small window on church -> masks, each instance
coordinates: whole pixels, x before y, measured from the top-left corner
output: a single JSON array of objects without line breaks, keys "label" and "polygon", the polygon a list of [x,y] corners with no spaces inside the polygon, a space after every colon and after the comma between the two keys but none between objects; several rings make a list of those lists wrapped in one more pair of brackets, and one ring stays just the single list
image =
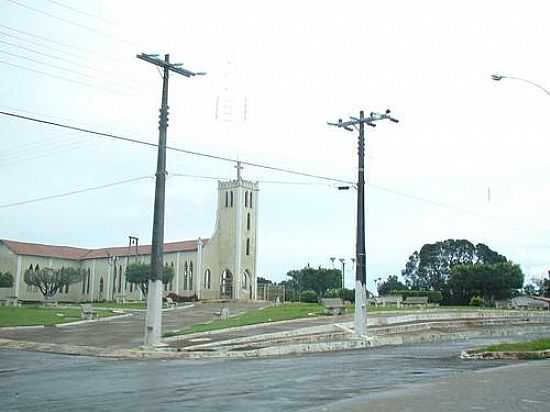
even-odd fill
[{"label": "small window on church", "polygon": [[245,191],[245,208],[248,207],[248,191]]},{"label": "small window on church", "polygon": [[250,255],[250,240],[251,239],[247,238],[246,245],[246,254],[247,256]]},{"label": "small window on church", "polygon": [[251,221],[250,217],[250,213],[248,213],[247,216],[247,230],[250,230],[250,223]]},{"label": "small window on church", "polygon": [[225,192],[225,207],[227,208],[229,205],[229,196],[228,192]]},{"label": "small window on church", "polygon": [[253,206],[253,192],[250,192],[249,199],[249,206],[252,210]]},{"label": "small window on church", "polygon": [[234,201],[233,196],[233,191],[231,191],[230,194],[230,207],[233,207],[233,199]]}]

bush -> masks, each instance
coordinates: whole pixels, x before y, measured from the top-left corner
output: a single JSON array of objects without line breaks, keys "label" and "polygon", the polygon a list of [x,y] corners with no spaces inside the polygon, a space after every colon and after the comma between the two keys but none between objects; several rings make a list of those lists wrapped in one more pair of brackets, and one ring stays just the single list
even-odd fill
[{"label": "bush", "polygon": [[4,273],[0,272],[0,287],[5,288],[12,287],[13,285],[13,277],[10,273],[6,272]]},{"label": "bush", "polygon": [[483,305],[484,304],[484,300],[479,296],[473,296],[470,300],[469,305],[472,306],[478,306],[478,307]]},{"label": "bush", "polygon": [[301,293],[301,301],[307,303],[316,303],[318,302],[318,298],[316,292],[312,290],[306,290]]},{"label": "bush", "polygon": [[343,293],[343,299],[344,301],[348,301],[354,303],[355,301],[355,290],[353,289],[348,289],[344,288]]},{"label": "bush", "polygon": [[342,289],[330,288],[332,289],[327,289],[323,295],[323,297],[328,298],[340,298],[342,293],[341,290]]},{"label": "bush", "polygon": [[439,291],[414,290],[413,290],[392,290],[389,295],[401,295],[405,299],[408,297],[422,297],[427,296],[429,303],[440,303],[443,299],[443,294]]}]

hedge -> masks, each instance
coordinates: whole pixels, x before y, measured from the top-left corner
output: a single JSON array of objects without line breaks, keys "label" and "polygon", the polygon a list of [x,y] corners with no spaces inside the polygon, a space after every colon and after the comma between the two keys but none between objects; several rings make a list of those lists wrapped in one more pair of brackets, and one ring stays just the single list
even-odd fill
[{"label": "hedge", "polygon": [[408,297],[420,297],[427,296],[430,303],[440,303],[443,299],[442,293],[439,291],[433,291],[411,290],[393,290],[388,294],[393,295],[401,295],[405,299]]}]

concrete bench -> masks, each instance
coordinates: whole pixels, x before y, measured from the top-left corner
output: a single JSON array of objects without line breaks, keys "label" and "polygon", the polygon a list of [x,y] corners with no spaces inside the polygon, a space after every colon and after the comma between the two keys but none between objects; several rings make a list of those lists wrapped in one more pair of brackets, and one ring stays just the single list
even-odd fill
[{"label": "concrete bench", "polygon": [[400,295],[384,295],[386,296],[382,296],[375,298],[375,304],[376,306],[383,305],[381,306],[386,306],[386,304],[393,304],[397,305],[397,308],[400,308],[401,304],[403,301],[403,297]]},{"label": "concrete bench", "polygon": [[229,314],[230,314],[229,308],[222,307],[219,311],[215,312],[214,313],[214,314],[217,318],[221,320],[225,320],[229,318]]},{"label": "concrete bench", "polygon": [[340,315],[344,313],[345,307],[345,306],[342,299],[338,298],[323,298],[325,299],[321,299],[321,304],[326,307],[327,312],[333,315]]},{"label": "concrete bench", "polygon": [[93,308],[91,304],[81,304],[81,319],[85,320],[89,320],[98,319],[99,315],[97,311]]},{"label": "concrete bench", "polygon": [[403,303],[406,305],[410,305],[427,306],[428,302],[428,297],[426,296],[410,296],[412,297],[407,297],[405,301]]}]

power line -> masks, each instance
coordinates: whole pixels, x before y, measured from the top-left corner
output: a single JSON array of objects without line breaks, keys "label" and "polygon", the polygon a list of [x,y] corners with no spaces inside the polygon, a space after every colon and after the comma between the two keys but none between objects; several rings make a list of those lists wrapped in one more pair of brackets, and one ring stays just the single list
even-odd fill
[{"label": "power line", "polygon": [[79,14],[99,20],[106,24],[112,24],[111,22],[106,19],[102,17],[76,8],[55,0],[46,0],[49,2],[58,6]]},{"label": "power line", "polygon": [[[113,134],[100,132],[60,123],[48,121],[3,111],[0,111],[0,115],[2,115],[43,124],[64,128],[70,130],[96,135],[121,141],[155,147],[159,146],[155,143],[149,142],[133,138],[118,136]],[[349,184],[353,184],[352,182],[340,179],[329,177],[283,168],[253,162],[243,161],[239,161],[244,165],[291,174],[339,183]],[[239,160],[231,158],[205,153],[167,146],[166,149],[173,151],[201,157],[224,161],[233,163],[237,163]]]},{"label": "power line", "polygon": [[106,37],[117,40],[120,42],[131,45],[136,46],[136,44],[122,39],[115,39],[113,35],[83,24],[75,22],[71,20],[61,17],[55,15],[51,13],[45,11],[28,5],[20,2],[16,0],[6,0],[11,3],[18,6],[34,12],[65,23],[100,35]]},{"label": "power line", "polygon": [[69,196],[82,193],[103,189],[125,184],[147,179],[151,179],[155,176],[143,176],[141,177],[133,178],[115,182],[83,189],[47,196],[6,204],[0,205],[0,209],[24,205],[36,202],[55,199]]}]

